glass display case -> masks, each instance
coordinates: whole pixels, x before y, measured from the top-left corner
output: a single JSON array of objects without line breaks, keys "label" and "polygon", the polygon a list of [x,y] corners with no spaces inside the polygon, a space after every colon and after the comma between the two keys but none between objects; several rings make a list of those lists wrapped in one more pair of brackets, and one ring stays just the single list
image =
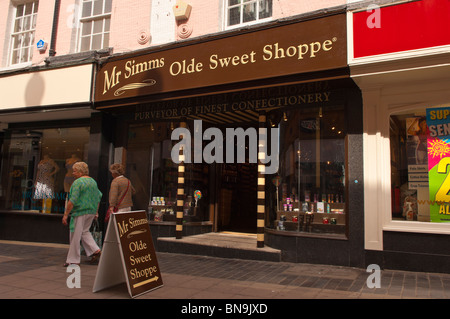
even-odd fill
[{"label": "glass display case", "polygon": [[271,113],[267,120],[270,127],[278,129],[280,138],[279,149],[279,169],[277,174],[266,176],[266,206],[268,210],[268,227],[278,231],[294,232],[346,234],[345,157],[346,124],[343,106],[318,106],[306,109],[298,108],[284,109]]}]

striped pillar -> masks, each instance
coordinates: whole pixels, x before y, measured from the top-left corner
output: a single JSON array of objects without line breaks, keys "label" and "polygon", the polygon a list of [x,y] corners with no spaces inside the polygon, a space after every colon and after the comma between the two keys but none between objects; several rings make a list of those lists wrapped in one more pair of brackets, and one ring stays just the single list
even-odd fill
[{"label": "striped pillar", "polygon": [[265,216],[265,174],[264,176],[265,169],[265,165],[260,161],[265,159],[266,148],[267,140],[267,134],[263,128],[265,128],[266,118],[265,114],[259,114],[259,143],[258,159],[257,198],[257,248],[264,248],[264,238]]},{"label": "striped pillar", "polygon": [[[176,239],[182,239],[183,223],[183,218],[184,194],[185,165],[184,164],[185,160],[182,146],[180,147],[179,156],[178,175],[177,198],[176,222],[176,232],[175,230]],[[181,122],[179,127],[186,127],[186,122]]]}]

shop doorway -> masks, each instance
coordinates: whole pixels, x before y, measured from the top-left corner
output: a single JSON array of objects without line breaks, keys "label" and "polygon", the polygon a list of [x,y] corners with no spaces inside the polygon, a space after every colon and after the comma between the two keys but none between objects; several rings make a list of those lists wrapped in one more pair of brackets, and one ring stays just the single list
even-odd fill
[{"label": "shop doorway", "polygon": [[250,233],[256,233],[257,213],[257,163],[246,163],[230,164],[224,163],[219,166],[219,172],[218,207],[218,231],[226,231]]},{"label": "shop doorway", "polygon": [[[236,156],[233,163],[226,162],[216,165],[217,186],[216,193],[217,194],[216,201],[217,205],[216,207],[217,215],[216,219],[217,231],[224,231],[248,233],[256,233],[257,227],[257,163],[250,163],[249,144],[251,141],[246,139],[245,144],[246,154],[244,163],[239,163]],[[231,126],[242,128],[245,130],[249,128],[256,128],[255,123],[244,123],[240,122]],[[235,143],[235,157],[237,153],[237,146]],[[225,137],[225,127],[222,131]],[[230,124],[226,126],[229,128]]]}]

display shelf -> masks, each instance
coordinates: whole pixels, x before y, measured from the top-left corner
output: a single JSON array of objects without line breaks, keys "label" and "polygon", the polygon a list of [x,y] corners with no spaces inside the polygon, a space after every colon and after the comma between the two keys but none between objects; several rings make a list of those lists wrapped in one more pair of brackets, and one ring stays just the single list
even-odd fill
[{"label": "display shelf", "polygon": [[[159,216],[158,216],[156,220],[155,219],[156,214],[153,212],[149,214],[149,221],[156,222],[176,222],[176,215],[175,211],[173,214],[168,213],[164,213]],[[198,217],[190,215],[183,215],[183,222],[201,222],[201,221]]]},{"label": "display shelf", "polygon": [[[177,218],[176,217],[176,208],[175,204],[171,205],[150,205],[151,210],[149,213],[149,221],[158,222],[175,222]],[[183,213],[183,222],[198,222],[202,220],[197,216],[194,208],[194,214],[189,214]]]},{"label": "display shelf", "polygon": [[155,209],[162,208],[172,208],[176,205],[174,204],[170,204],[172,205],[151,205],[149,206]]},{"label": "display shelf", "polygon": [[294,211],[296,212],[290,212],[278,211],[277,214],[277,221],[281,219],[281,215],[286,217],[286,221],[293,221],[293,217],[297,217],[298,221],[300,216],[314,215],[314,222],[317,223],[322,223],[323,218],[336,218],[337,225],[338,224],[344,224],[345,222],[345,213],[319,213],[315,212],[311,213],[300,212]]},{"label": "display shelf", "polygon": [[170,216],[176,216],[176,210],[175,205],[150,205],[149,208],[150,208],[149,215],[151,221],[172,221],[172,218],[168,217]]},{"label": "display shelf", "polygon": [[[292,205],[292,211],[278,210],[275,224],[279,230],[294,231],[301,231],[323,233],[341,233],[345,232],[346,217],[345,214],[345,203],[328,203],[324,202],[323,205],[318,204],[325,207],[330,206],[329,212],[317,212],[317,202],[294,202]],[[307,203],[308,211],[302,211],[301,208],[305,208],[304,203]],[[283,208],[283,203],[279,206]],[[281,229],[279,229],[281,224]]]},{"label": "display shelf", "polygon": [[[292,210],[287,210],[281,209],[277,211],[277,219],[280,219],[280,215],[291,216],[297,214],[305,214],[312,213],[320,215],[335,215],[339,216],[341,215],[345,215],[345,203],[328,203],[324,202],[323,205],[324,209],[321,213],[317,208],[319,203],[320,207],[320,202],[315,203],[313,202],[299,202],[297,203],[293,203]],[[331,206],[328,213],[327,205]],[[280,204],[280,208],[282,208],[284,204]],[[307,207],[303,205],[306,203],[308,205]],[[307,208],[305,212],[305,207]]]}]

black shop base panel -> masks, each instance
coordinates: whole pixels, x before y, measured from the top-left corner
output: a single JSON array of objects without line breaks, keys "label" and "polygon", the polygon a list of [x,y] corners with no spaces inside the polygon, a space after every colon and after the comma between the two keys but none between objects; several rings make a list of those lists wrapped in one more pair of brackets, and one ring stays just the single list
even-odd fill
[{"label": "black shop base panel", "polygon": [[0,240],[24,241],[31,242],[54,243],[65,244],[69,244],[69,227],[62,224],[62,214],[48,214],[31,212],[11,211],[0,211]]},{"label": "black shop base panel", "polygon": [[383,231],[383,251],[367,250],[365,254],[366,264],[377,264],[383,269],[391,269],[421,272],[444,273],[450,273],[450,250],[447,243],[450,241],[450,235],[444,234],[436,234],[390,231]]}]

